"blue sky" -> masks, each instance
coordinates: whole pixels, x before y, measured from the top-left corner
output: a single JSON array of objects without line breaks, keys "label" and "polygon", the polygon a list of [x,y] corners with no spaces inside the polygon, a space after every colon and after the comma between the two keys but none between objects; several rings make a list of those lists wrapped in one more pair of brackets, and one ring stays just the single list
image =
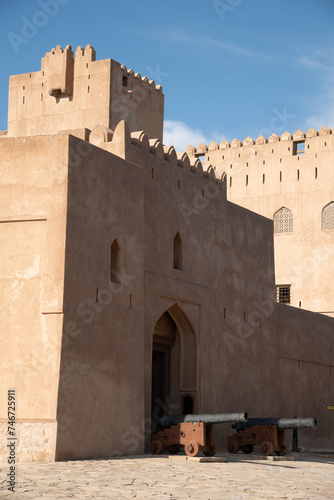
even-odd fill
[{"label": "blue sky", "polygon": [[1,53],[0,96],[0,130],[7,129],[8,75],[40,70],[40,58],[57,45],[75,47],[89,43],[95,47],[98,59],[112,58],[161,84],[165,94],[165,144],[174,144],[178,152],[191,143],[196,146],[202,141],[208,144],[213,140],[252,137],[256,139],[260,135],[281,134],[286,130],[293,133],[299,128],[305,132],[312,126],[319,130],[323,124],[334,128],[334,0],[185,0],[162,2],[150,0],[135,1],[71,0],[0,0]]}]

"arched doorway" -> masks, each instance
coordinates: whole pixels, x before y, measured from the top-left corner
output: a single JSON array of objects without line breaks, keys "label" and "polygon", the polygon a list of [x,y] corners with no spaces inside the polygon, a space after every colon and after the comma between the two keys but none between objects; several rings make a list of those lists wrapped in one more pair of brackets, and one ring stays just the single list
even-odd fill
[{"label": "arched doorway", "polygon": [[160,418],[167,414],[174,414],[193,413],[197,405],[198,387],[197,357],[198,353],[196,337],[192,325],[180,307],[176,303],[161,315],[153,328],[152,355],[151,390],[151,407],[152,431],[156,430]]}]

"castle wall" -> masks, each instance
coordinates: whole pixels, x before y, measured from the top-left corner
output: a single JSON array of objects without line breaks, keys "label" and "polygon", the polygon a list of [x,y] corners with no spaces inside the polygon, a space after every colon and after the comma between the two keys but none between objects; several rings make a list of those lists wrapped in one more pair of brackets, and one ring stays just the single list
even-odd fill
[{"label": "castle wall", "polygon": [[[143,410],[144,388],[143,325],[143,191],[141,169],[86,142],[86,150],[80,149],[83,143],[74,137],[70,137],[70,151],[64,301],[64,324],[57,414],[58,430],[56,459],[72,459],[86,457],[105,457],[128,453],[127,432],[134,427],[139,435],[138,453],[143,451],[143,437],[141,427],[144,417]],[[110,264],[111,246],[116,238],[120,248],[120,284],[112,282]],[[83,156],[77,159],[76,152],[85,151]]]},{"label": "castle wall", "polygon": [[[275,262],[276,284],[291,284],[291,305],[334,316],[334,308],[331,277],[334,271],[334,232],[322,230],[321,218],[323,208],[334,199],[333,136],[327,127],[323,127],[319,134],[311,128],[306,135],[299,131],[293,137],[286,133],[280,138],[274,134],[268,140],[261,136],[255,142],[248,137],[243,144],[235,139],[231,144],[224,140],[220,145],[213,143],[205,153],[207,161],[214,165],[219,176],[224,170],[227,175],[227,195],[230,200],[273,220],[274,214],[282,207],[288,207],[293,213],[293,232],[274,235],[275,243]],[[305,154],[294,154],[294,149],[299,141],[304,141]]]},{"label": "castle wall", "polygon": [[0,426],[1,442],[0,461],[5,461],[7,454],[7,390],[16,389],[17,457],[19,461],[54,460],[57,428],[56,415],[62,323],[63,289],[63,276],[65,252],[65,221],[67,189],[64,166],[67,162],[67,137],[62,137],[48,138],[26,138],[18,139],[4,138],[0,139],[1,173],[0,238],[1,242],[0,281],[2,310],[1,331],[2,344],[0,368]]}]

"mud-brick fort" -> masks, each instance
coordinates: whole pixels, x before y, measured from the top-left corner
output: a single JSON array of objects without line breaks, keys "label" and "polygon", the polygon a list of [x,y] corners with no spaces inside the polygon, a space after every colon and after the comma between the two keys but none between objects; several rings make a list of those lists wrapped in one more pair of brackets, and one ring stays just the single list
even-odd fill
[{"label": "mud-brick fort", "polygon": [[[17,402],[16,423],[18,459],[27,461],[56,460],[144,453],[156,420],[161,414],[247,412],[253,417],[317,416],[318,428],[299,431],[299,445],[314,449],[334,449],[333,414],[325,409],[334,400],[334,295],[333,291],[334,195],[334,151],[332,130],[325,128],[275,136],[191,147],[178,154],[172,145],[163,145],[164,96],[160,86],[111,59],[96,61],[94,48],[78,48],[74,56],[71,47],[57,47],[43,57],[41,71],[10,77],[8,130],[0,133],[0,285],[1,301],[0,424],[1,461],[7,457],[7,390],[15,389]],[[218,449],[225,449],[230,426],[223,424],[215,426]]]}]

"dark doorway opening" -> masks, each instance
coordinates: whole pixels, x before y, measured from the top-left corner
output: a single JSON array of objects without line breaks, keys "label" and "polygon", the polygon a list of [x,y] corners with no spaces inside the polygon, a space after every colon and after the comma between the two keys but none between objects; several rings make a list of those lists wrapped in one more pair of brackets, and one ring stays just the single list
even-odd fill
[{"label": "dark doorway opening", "polygon": [[169,373],[168,366],[168,354],[167,350],[153,350],[152,357],[152,382],[151,403],[152,419],[157,421],[166,414],[166,405],[168,394],[168,377]]}]

